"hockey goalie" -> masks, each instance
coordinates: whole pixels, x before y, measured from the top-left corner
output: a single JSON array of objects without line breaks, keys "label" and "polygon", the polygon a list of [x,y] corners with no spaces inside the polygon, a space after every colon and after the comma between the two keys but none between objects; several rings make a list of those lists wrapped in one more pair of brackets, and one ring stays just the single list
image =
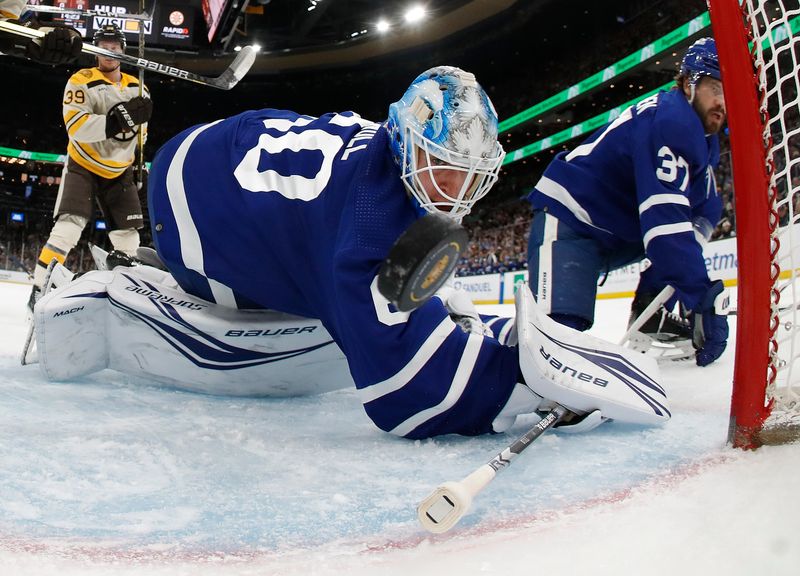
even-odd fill
[{"label": "hockey goalie", "polygon": [[[184,292],[168,271],[142,264],[117,266],[110,270],[91,271],[76,278],[65,268],[54,262],[49,271],[45,292],[34,308],[32,340],[23,357],[23,364],[38,363],[43,374],[52,381],[70,380],[108,368],[168,387],[214,395],[279,397],[318,394],[354,385],[345,356],[320,321],[270,310],[239,310],[217,305]],[[661,424],[670,418],[666,393],[659,383],[659,371],[655,359],[559,325],[540,312],[527,286],[518,286],[517,320],[480,315],[465,293],[446,286],[436,294],[433,305],[444,305],[455,329],[477,339],[491,339],[519,352],[518,381],[508,400],[493,421],[491,431],[501,431],[511,426],[518,415],[536,412],[542,415],[556,403],[569,407],[572,417],[559,426],[563,432],[587,431],[610,419],[641,424]],[[95,249],[98,260],[107,255]]]},{"label": "hockey goalie", "polygon": [[368,417],[382,430],[405,438],[425,438],[445,434],[473,435],[505,431],[519,415],[545,411],[556,402],[571,411],[564,423],[585,430],[608,419],[648,425],[664,423],[670,415],[655,360],[556,324],[538,311],[527,287],[521,289],[516,319],[479,315],[465,294],[445,287],[413,310],[395,308],[378,288],[378,273],[397,240],[427,213],[460,221],[496,182],[505,155],[497,139],[497,117],[490,100],[471,73],[444,65],[419,74],[383,123],[370,122],[349,111],[314,117],[281,110],[257,110],[190,128],[168,141],[155,156],[149,180],[148,205],[155,249],[166,270],[151,266],[114,266],[56,285],[35,304],[35,342],[40,365],[49,378],[64,379],[107,368],[196,391],[227,394],[296,395],[353,385]]}]

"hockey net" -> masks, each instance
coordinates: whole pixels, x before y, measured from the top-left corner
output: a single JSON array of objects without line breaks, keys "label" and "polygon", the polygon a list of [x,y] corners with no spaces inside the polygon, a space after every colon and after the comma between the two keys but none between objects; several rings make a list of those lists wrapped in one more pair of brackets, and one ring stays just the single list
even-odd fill
[{"label": "hockey net", "polygon": [[736,213],[738,263],[739,267],[737,341],[729,437],[734,446],[748,448],[794,440],[800,436],[800,230],[800,38],[800,0],[709,0],[712,23],[720,57],[730,133]]}]

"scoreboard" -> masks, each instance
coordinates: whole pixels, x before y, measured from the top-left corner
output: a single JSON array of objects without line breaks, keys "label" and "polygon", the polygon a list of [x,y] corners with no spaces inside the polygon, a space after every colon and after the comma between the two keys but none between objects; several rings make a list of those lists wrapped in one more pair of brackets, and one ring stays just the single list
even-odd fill
[{"label": "scoreboard", "polygon": [[[68,25],[79,31],[85,38],[90,40],[97,29],[108,24],[116,24],[125,35],[129,45],[138,45],[140,25],[144,30],[145,44],[149,46],[183,47],[187,49],[195,48],[194,31],[196,6],[187,6],[188,2],[170,1],[156,1],[152,20],[146,21],[126,18],[126,14],[136,14],[139,10],[139,0],[115,0],[107,2],[100,2],[85,0],[28,0],[28,4],[45,5],[74,10],[86,10],[101,11],[109,16],[88,16],[66,12],[53,15],[52,21]],[[146,4],[153,5],[153,1],[149,0]]]}]

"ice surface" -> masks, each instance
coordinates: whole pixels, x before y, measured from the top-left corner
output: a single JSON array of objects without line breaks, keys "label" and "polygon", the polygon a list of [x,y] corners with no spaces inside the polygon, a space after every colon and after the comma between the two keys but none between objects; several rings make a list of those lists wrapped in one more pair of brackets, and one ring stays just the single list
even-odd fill
[{"label": "ice surface", "polygon": [[[415,505],[442,481],[460,479],[493,456],[527,428],[520,422],[508,434],[476,438],[450,437],[414,442],[389,436],[371,425],[352,390],[312,397],[277,400],[212,397],[159,388],[148,382],[108,371],[75,382],[47,383],[36,366],[20,366],[18,357],[24,336],[28,286],[0,283],[0,545],[0,574],[153,574],[528,574],[550,569],[565,574],[798,574],[800,547],[796,533],[800,510],[795,485],[800,475],[800,445],[774,447],[746,453],[725,447],[734,347],[730,346],[720,362],[701,370],[690,363],[673,363],[662,370],[674,418],[661,429],[609,423],[585,435],[545,434],[476,498],[472,509],[449,534],[434,537],[422,531],[416,521]],[[595,334],[615,342],[624,334],[629,300],[599,301]]]}]

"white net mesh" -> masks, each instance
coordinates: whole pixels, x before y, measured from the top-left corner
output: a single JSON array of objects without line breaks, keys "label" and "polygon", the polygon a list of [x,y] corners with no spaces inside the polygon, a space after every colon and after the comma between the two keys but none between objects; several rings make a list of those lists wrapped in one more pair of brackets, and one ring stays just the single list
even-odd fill
[{"label": "white net mesh", "polygon": [[774,400],[773,411],[768,424],[800,423],[800,254],[800,55],[800,0],[745,0],[753,41],[753,49],[762,96],[761,112],[767,120],[764,135],[768,145],[767,160],[774,211],[772,217],[775,273],[779,273],[773,298],[774,343],[771,347],[774,370],[768,377],[767,395]]}]

